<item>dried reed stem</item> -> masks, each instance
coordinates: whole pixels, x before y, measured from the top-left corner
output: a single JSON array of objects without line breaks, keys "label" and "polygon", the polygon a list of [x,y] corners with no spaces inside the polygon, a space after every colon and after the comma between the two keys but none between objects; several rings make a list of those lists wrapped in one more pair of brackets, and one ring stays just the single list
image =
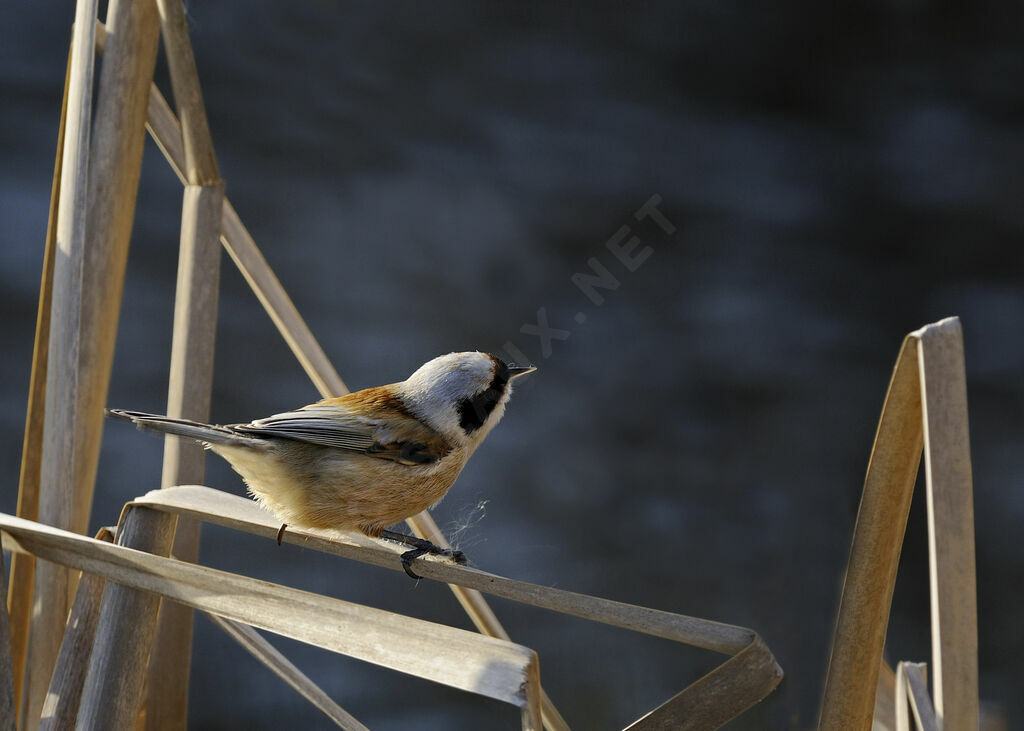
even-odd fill
[{"label": "dried reed stem", "polygon": [[524,691],[526,695],[526,702],[521,709],[521,727],[523,731],[542,731],[543,725],[540,696],[539,692],[541,687],[540,677],[539,662],[535,654],[527,669],[527,679],[524,685]]},{"label": "dried reed stem", "polygon": [[870,729],[876,703],[876,691],[893,590],[913,491],[923,448],[925,457],[931,587],[932,637],[936,715],[947,728],[977,729],[979,721],[977,661],[977,628],[973,505],[962,334],[958,318],[948,318],[907,335],[889,386],[867,471],[837,622],[825,688],[819,729]]},{"label": "dried reed stem", "polygon": [[685,689],[676,696],[630,725],[626,731],[700,731],[719,728],[751,706],[755,702],[768,695],[781,681],[782,671],[763,641],[755,635],[750,644],[732,658]]},{"label": "dried reed stem", "polygon": [[878,670],[880,666],[896,574],[915,481],[920,460],[923,435],[920,414],[920,398],[916,364],[916,345],[909,337],[904,342],[889,385],[868,466],[834,637],[832,655],[826,679],[822,712],[819,729],[869,729],[874,712]]},{"label": "dried reed stem", "polygon": [[[927,667],[925,663],[900,662],[897,666],[895,677],[895,684],[897,711],[897,731],[940,731],[941,727],[927,690]],[[915,721],[910,722],[911,716]]]},{"label": "dried reed stem", "polygon": [[[181,121],[187,183],[184,193],[167,415],[208,422],[212,389],[220,261],[221,214],[224,200],[224,184],[220,179],[183,7],[181,0],[157,0],[165,49],[178,115]],[[151,660],[144,704],[147,729],[186,729],[193,614],[191,608],[172,602],[162,603]],[[193,441],[170,436],[166,440],[161,484],[165,486],[204,482],[205,450]],[[195,562],[199,554],[199,523],[188,520],[178,521],[173,551],[175,558]]]},{"label": "dried reed stem", "polygon": [[[30,520],[38,520],[40,482],[50,325],[56,243],[56,232],[71,70],[71,51],[69,47],[57,142],[40,288],[19,484],[17,515]],[[28,646],[31,606],[35,580],[35,557],[16,553],[12,558],[7,604],[10,613],[13,692],[16,708],[12,717],[18,722],[22,709],[20,701],[23,690]]]},{"label": "dried reed stem", "polygon": [[958,319],[950,318],[915,332],[920,344],[918,357],[924,426],[924,452],[929,549],[933,690],[935,716],[940,727],[970,731],[979,727],[980,711],[979,702],[976,572],[972,475],[962,330]]},{"label": "dried reed stem", "polygon": [[112,361],[143,149],[147,95],[154,71],[159,25],[153,0],[111,0],[108,10],[108,35],[98,87],[93,139],[90,150],[88,236],[84,262],[82,304],[83,324],[89,328],[88,347],[83,349],[82,382],[72,428],[82,436],[82,448],[76,456],[76,489],[73,512],[79,533],[85,530],[89,516]]},{"label": "dried reed stem", "polygon": [[896,703],[894,694],[896,685],[895,672],[884,660],[879,669],[872,726],[885,731],[892,731],[896,724]]},{"label": "dried reed stem", "polygon": [[[111,0],[108,10],[109,36],[99,80],[92,136],[71,123],[89,104],[76,102],[76,94],[91,100],[91,74],[79,84],[73,70],[63,182],[73,179],[81,190],[74,204],[61,193],[48,382],[40,517],[59,519],[60,524],[82,533],[88,525],[119,311],[141,161],[147,97],[155,63],[159,21],[152,0]],[[67,574],[43,566],[37,567],[36,605],[41,607],[41,623],[33,619],[30,661],[32,666],[27,683],[31,711],[25,718],[32,723],[40,710],[69,606]],[[72,68],[81,56],[80,65],[91,70],[94,60],[96,20],[95,0],[82,0],[77,13]],[[62,236],[64,212],[75,217],[68,225],[76,238],[73,245]],[[87,156],[89,166],[69,164],[69,160]]]},{"label": "dried reed stem", "polygon": [[[17,714],[14,691],[14,667],[11,655],[11,640],[9,620],[6,604],[0,606],[0,731],[15,731]],[[0,549],[0,589],[6,589],[6,569],[4,563],[3,551]]]},{"label": "dried reed stem", "polygon": [[[498,576],[439,557],[427,556],[417,561],[416,572],[425,578],[474,589],[499,597],[729,655],[739,654],[755,640],[756,634],[750,629],[699,618],[690,617]],[[171,489],[154,490],[130,503],[188,516],[231,529],[275,539],[280,524],[274,516],[250,499],[201,486],[182,486]],[[283,538],[285,542],[403,572],[400,558],[403,548],[390,542],[370,538],[358,533],[297,528],[289,527]]]},{"label": "dried reed stem", "polygon": [[212,614],[207,614],[209,619],[265,665],[345,731],[369,731],[365,726],[339,706],[258,632],[250,626]]},{"label": "dried reed stem", "polygon": [[[133,728],[140,707],[151,645],[161,598],[156,594],[131,588],[119,583],[110,583],[104,592],[94,643],[84,684],[76,728],[80,731],[102,731]],[[126,510],[117,532],[117,545],[134,549],[158,556],[167,555],[172,544],[174,521],[146,510]]]},{"label": "dried reed stem", "polygon": [[[167,413],[172,416],[208,422],[212,387],[220,258],[220,216],[223,205],[224,187],[222,183],[185,186]],[[151,729],[184,729],[187,724],[188,686],[192,636],[193,610],[173,602],[164,602],[161,608],[149,671],[151,680],[146,687],[146,726]],[[202,482],[205,471],[205,452],[199,443],[168,436],[165,447],[162,486]],[[198,560],[200,525],[187,519],[178,521],[173,550],[176,559],[194,562]]]},{"label": "dried reed stem", "polygon": [[185,12],[181,0],[156,0],[160,16],[164,43],[176,106],[182,129],[182,136],[185,155],[185,177],[189,185],[204,185],[221,183],[193,53],[189,38]]},{"label": "dried reed stem", "polygon": [[[78,397],[82,331],[81,293],[89,193],[89,155],[92,102],[96,0],[78,0],[71,49],[66,122],[57,210],[53,281],[45,388],[46,400],[42,427],[44,459],[40,462],[38,512],[41,522],[64,528],[75,528],[75,466],[81,446],[80,436],[72,426]],[[66,568],[44,563],[36,565],[34,599],[28,637],[28,658],[20,712],[24,729],[36,728],[58,651],[73,589]]]},{"label": "dried reed stem", "polygon": [[[83,572],[77,584],[76,596],[71,609],[60,650],[42,712],[39,731],[61,731],[75,726],[99,616],[103,593],[106,582],[99,576]],[[113,533],[104,527],[98,533],[97,540],[113,542]]]}]

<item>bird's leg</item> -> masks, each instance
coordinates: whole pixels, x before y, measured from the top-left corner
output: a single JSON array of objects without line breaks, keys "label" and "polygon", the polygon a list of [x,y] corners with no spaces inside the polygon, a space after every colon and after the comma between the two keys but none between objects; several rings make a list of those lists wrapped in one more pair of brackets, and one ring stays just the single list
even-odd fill
[{"label": "bird's leg", "polygon": [[277,534],[276,539],[279,546],[282,544],[282,540],[286,529],[288,524],[282,524]]},{"label": "bird's leg", "polygon": [[466,557],[462,551],[439,547],[427,540],[385,529],[380,533],[380,537],[412,547],[412,550],[407,551],[400,556],[403,568],[410,577],[417,580],[422,578],[411,569],[412,561],[427,553],[451,558],[456,563],[462,564],[466,563]]}]

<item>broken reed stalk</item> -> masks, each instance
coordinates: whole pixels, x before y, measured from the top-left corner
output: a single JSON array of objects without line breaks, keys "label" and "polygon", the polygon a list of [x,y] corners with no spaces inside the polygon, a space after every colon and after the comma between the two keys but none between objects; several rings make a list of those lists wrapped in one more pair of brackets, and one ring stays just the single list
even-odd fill
[{"label": "broken reed stalk", "polygon": [[[940,726],[927,689],[927,665],[923,663],[900,662],[897,666],[895,677],[896,706],[897,710],[896,731],[940,731]],[[912,715],[914,723],[909,722]]]},{"label": "broken reed stalk", "polygon": [[[177,111],[182,124],[186,184],[184,192],[167,411],[168,416],[209,422],[213,375],[221,250],[220,241],[224,186],[219,173],[181,0],[157,0],[163,39]],[[150,663],[144,710],[146,727],[154,730],[186,727],[193,616],[192,609],[170,601],[162,603]],[[165,439],[162,487],[205,481],[205,450],[195,442],[168,435]],[[172,554],[177,559],[196,562],[199,554],[199,522],[179,519]]]},{"label": "broken reed stalk", "polygon": [[827,674],[819,729],[870,729],[876,705],[876,690],[891,602],[912,494],[923,450],[929,544],[931,624],[936,717],[945,728],[971,730],[979,725],[976,591],[973,500],[962,330],[958,319],[953,316],[908,334],[894,369],[871,454],[839,609]]},{"label": "broken reed stalk", "polygon": [[[111,582],[104,592],[92,651],[84,684],[76,728],[81,731],[133,728],[140,707],[151,645],[161,599],[160,595]],[[157,556],[167,556],[172,543],[174,521],[150,511],[125,510],[117,532],[117,545],[133,548]]]},{"label": "broken reed stalk", "polygon": [[[89,151],[93,85],[96,0],[79,0],[76,9],[67,87],[68,103],[57,209],[45,386],[45,402],[42,423],[42,450],[46,458],[39,463],[38,517],[41,522],[63,528],[74,528],[75,522],[73,489],[80,435],[72,427],[78,396],[80,357],[82,279],[89,191]],[[57,565],[44,563],[35,565],[35,585],[32,602],[36,609],[29,625],[27,662],[19,701],[23,729],[36,728],[56,658],[70,602],[70,578],[67,570]],[[25,454],[26,461],[36,460],[35,454]]]},{"label": "broken reed stalk", "polygon": [[[55,254],[58,204],[61,187],[62,166],[71,69],[71,50],[69,46],[57,141],[41,278],[19,482],[17,516],[32,520],[38,520],[45,401]],[[35,558],[25,554],[13,554],[7,600],[10,619],[14,709],[12,717],[16,723],[20,722],[22,696],[27,656],[31,606],[35,580]]]}]

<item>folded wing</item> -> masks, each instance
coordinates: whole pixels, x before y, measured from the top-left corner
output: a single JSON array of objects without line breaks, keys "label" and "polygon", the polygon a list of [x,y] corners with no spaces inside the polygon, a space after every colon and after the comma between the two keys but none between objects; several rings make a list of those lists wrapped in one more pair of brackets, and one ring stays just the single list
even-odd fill
[{"label": "folded wing", "polygon": [[234,431],[251,436],[283,438],[325,447],[347,450],[408,465],[422,465],[437,462],[450,452],[453,446],[435,431],[404,411],[391,408],[382,408],[346,397],[342,397],[232,427]]}]

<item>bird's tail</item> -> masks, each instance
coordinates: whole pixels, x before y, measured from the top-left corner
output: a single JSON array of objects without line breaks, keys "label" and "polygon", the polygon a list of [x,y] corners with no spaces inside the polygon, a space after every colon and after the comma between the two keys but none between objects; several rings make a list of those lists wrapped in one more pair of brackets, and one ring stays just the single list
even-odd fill
[{"label": "bird's tail", "polygon": [[261,440],[239,434],[229,427],[210,425],[184,419],[179,419],[166,416],[119,409],[106,409],[106,416],[128,420],[136,424],[140,430],[159,432],[191,438],[208,444],[252,447],[260,444]]}]

